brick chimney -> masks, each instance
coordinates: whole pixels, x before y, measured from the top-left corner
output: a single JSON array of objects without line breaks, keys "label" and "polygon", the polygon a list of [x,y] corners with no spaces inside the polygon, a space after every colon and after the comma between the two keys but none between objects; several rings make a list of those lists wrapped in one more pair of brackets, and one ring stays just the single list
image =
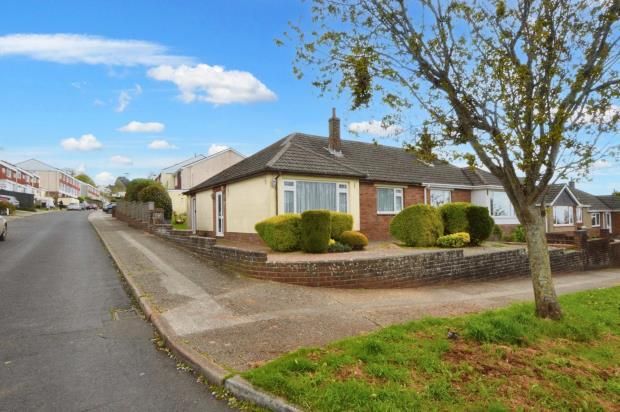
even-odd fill
[{"label": "brick chimney", "polygon": [[574,189],[576,188],[575,183],[575,181],[574,180],[570,180],[568,184],[569,188],[570,189]]},{"label": "brick chimney", "polygon": [[342,156],[341,148],[340,125],[340,119],[336,115],[336,110],[334,107],[332,110],[332,116],[329,120],[329,128],[328,149],[331,153],[338,156]]}]

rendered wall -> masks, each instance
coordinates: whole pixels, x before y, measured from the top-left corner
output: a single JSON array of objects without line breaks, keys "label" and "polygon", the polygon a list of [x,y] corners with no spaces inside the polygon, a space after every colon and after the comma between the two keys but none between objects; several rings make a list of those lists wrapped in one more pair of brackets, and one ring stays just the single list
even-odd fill
[{"label": "rendered wall", "polygon": [[256,233],[254,229],[255,224],[263,220],[276,214],[276,190],[272,185],[273,174],[266,174],[260,176],[249,178],[242,181],[231,183],[226,185],[225,199],[225,224],[226,232],[245,233]]}]

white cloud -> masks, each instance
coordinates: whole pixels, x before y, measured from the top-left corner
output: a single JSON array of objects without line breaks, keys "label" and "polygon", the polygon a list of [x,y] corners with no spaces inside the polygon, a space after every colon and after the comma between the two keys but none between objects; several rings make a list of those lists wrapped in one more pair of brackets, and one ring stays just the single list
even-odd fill
[{"label": "white cloud", "polygon": [[137,83],[134,88],[121,91],[118,98],[118,103],[115,109],[116,112],[124,112],[133,98],[138,96],[142,94],[142,87]]},{"label": "white cloud", "polygon": [[93,101],[93,105],[98,107],[105,106],[106,104],[105,102],[100,99],[96,99]]},{"label": "white cloud", "polygon": [[208,150],[207,155],[212,155],[219,152],[223,151],[229,148],[229,146],[216,144],[211,144],[211,145]]},{"label": "white cloud", "polygon": [[187,57],[168,54],[166,47],[156,43],[136,40],[112,39],[98,36],[74,34],[40,34],[24,33],[0,36],[0,56],[25,56],[36,60],[67,64],[75,64],[79,63],[95,65],[99,64],[110,66],[153,66],[169,64],[189,64],[193,59]]},{"label": "white cloud", "polygon": [[99,142],[95,136],[91,134],[86,134],[77,139],[72,137],[62,140],[61,144],[64,149],[70,151],[89,151],[101,149],[103,145]]},{"label": "white cloud", "polygon": [[165,125],[163,123],[155,122],[146,122],[132,121],[127,124],[117,129],[122,132],[137,133],[160,133],[165,129]]},{"label": "white cloud", "polygon": [[403,131],[401,127],[394,125],[390,125],[386,127],[383,127],[382,122],[377,120],[369,120],[371,121],[354,122],[349,124],[348,129],[350,132],[358,134],[366,134],[379,137],[384,137],[393,136],[397,135]]},{"label": "white cloud", "polygon": [[158,139],[153,141],[147,146],[151,149],[157,150],[168,149],[174,149],[177,147],[164,140]]},{"label": "white cloud", "polygon": [[86,167],[84,163],[80,163],[76,169],[76,173],[81,174],[86,172]]},{"label": "white cloud", "polygon": [[94,179],[97,185],[101,185],[105,186],[113,184],[115,180],[115,178],[111,173],[104,171],[105,172],[98,173],[95,177]]},{"label": "white cloud", "polygon": [[72,81],[71,86],[77,89],[81,89],[82,87],[86,86],[86,82],[80,81],[76,81],[78,82],[73,82]]},{"label": "white cloud", "polygon": [[217,104],[246,103],[265,101],[272,101],[277,98],[275,94],[249,72],[234,70],[227,71],[221,66],[212,66],[205,64],[199,64],[195,66],[182,65],[177,67],[163,65],[149,69],[147,73],[151,78],[162,81],[170,81],[176,84],[181,93],[180,98],[186,103],[201,101]]},{"label": "white cloud", "polygon": [[129,157],[119,155],[115,155],[110,158],[110,162],[119,165],[129,165],[133,164],[133,163],[132,159],[128,158]]}]

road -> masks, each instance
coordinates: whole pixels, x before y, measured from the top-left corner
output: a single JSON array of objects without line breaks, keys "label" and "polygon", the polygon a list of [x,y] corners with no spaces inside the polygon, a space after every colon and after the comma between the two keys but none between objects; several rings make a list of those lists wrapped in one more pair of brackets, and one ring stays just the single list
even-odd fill
[{"label": "road", "polygon": [[0,410],[125,411],[184,411],[188,410],[221,411],[230,410],[225,402],[214,399],[207,387],[196,382],[190,374],[177,370],[174,361],[156,349],[151,341],[153,334],[151,326],[131,310],[131,303],[122,286],[115,268],[105,249],[87,220],[87,212],[62,212],[11,220],[8,240],[0,243]]}]

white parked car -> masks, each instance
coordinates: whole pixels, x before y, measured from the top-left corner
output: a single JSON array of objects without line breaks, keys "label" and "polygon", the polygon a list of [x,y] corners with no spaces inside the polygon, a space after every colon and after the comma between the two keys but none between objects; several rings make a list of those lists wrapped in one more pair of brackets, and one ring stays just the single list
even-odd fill
[{"label": "white parked car", "polygon": [[7,237],[8,233],[8,225],[7,221],[4,217],[4,216],[0,214],[0,241],[5,241]]},{"label": "white parked car", "polygon": [[70,203],[66,208],[67,211],[78,210],[76,211],[81,211],[82,209],[81,205],[78,203]]}]

